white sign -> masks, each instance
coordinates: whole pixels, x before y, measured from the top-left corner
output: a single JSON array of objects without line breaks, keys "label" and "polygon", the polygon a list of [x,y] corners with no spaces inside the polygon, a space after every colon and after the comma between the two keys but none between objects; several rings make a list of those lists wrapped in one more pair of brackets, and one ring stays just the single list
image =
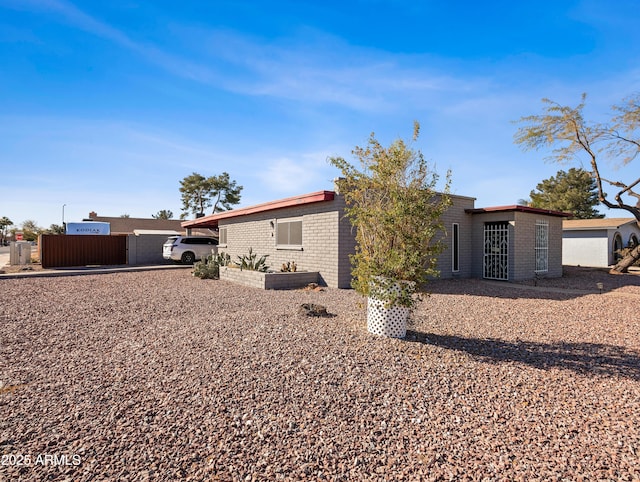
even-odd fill
[{"label": "white sign", "polygon": [[78,223],[66,223],[66,235],[110,235],[110,223],[106,222],[82,222]]}]

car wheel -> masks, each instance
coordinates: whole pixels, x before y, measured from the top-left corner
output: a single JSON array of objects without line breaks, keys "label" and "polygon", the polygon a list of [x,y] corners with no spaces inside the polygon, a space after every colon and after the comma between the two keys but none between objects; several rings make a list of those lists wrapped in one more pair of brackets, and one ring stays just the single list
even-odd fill
[{"label": "car wheel", "polygon": [[182,254],[181,259],[182,263],[187,264],[193,264],[195,261],[195,257],[194,253],[190,252],[186,252]]}]

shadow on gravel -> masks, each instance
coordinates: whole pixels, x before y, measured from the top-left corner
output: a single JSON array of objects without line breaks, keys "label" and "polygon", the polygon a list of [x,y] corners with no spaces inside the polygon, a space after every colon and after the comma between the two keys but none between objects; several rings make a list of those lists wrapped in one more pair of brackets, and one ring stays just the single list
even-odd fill
[{"label": "shadow on gravel", "polygon": [[494,339],[482,339],[422,333],[413,331],[407,331],[406,341],[426,344],[454,350],[463,351],[490,363],[509,362],[516,362],[542,369],[558,368],[570,370],[585,375],[623,377],[640,382],[640,352],[614,345],[587,343],[539,343],[522,341],[511,342]]},{"label": "shadow on gravel", "polygon": [[[520,282],[492,281],[472,278],[464,279],[437,279],[430,282],[425,288],[426,293],[441,294],[451,294],[458,295],[462,293],[471,296],[481,296],[504,299],[534,299],[563,301],[582,297],[586,295],[611,292],[624,287],[640,287],[640,271],[636,270],[632,273],[621,275],[610,275],[607,270],[592,268],[569,267],[565,266],[563,277],[559,278],[543,278]],[[603,284],[601,292],[598,283]]]},{"label": "shadow on gravel", "polygon": [[499,281],[491,281],[472,279],[465,279],[461,280],[437,280],[429,283],[424,292],[431,294],[456,295],[462,294],[469,296],[477,296],[504,299],[530,299],[564,301],[582,297],[583,296],[595,293],[595,290],[591,291],[583,290],[561,290],[556,288],[550,289],[539,287]]}]

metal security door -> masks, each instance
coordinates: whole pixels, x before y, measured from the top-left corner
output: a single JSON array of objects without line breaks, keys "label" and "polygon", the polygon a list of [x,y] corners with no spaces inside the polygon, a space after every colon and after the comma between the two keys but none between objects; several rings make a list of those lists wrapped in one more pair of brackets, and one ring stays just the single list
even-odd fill
[{"label": "metal security door", "polygon": [[483,277],[487,279],[508,280],[508,222],[496,222],[494,223],[485,223],[484,228],[484,268]]}]

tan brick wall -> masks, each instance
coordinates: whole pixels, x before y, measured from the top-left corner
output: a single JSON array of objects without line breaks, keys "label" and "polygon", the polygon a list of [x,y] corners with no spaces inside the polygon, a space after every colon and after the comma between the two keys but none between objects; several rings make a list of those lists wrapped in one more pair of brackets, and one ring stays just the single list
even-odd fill
[{"label": "tan brick wall", "polygon": [[[219,251],[229,253],[234,261],[238,255],[248,254],[250,246],[259,256],[268,254],[267,263],[275,270],[279,270],[283,263],[295,261],[299,270],[319,272],[321,282],[331,287],[348,288],[351,283],[351,267],[349,255],[355,253],[355,241],[354,232],[349,221],[344,215],[344,198],[336,194],[335,200],[285,208],[228,219],[220,220],[220,227],[226,228],[228,245],[219,247]],[[549,270],[546,276],[557,277],[562,275],[562,218],[522,212],[491,212],[479,214],[467,214],[464,210],[474,208],[474,198],[453,195],[452,205],[441,218],[447,231],[441,238],[446,247],[439,257],[437,265],[441,278],[462,277],[483,278],[483,235],[485,222],[509,221],[509,279],[513,281],[533,278],[535,274],[535,219],[546,219],[549,223]],[[278,219],[302,217],[303,234],[303,249],[280,249],[276,247],[276,236],[275,225]],[[452,270],[452,251],[451,240],[453,222],[459,224],[459,271],[455,274]]]},{"label": "tan brick wall", "polygon": [[[294,261],[300,271],[316,271],[320,273],[321,281],[331,287],[346,288],[350,286],[350,267],[348,263],[348,255],[353,252],[354,243],[351,235],[345,228],[343,217],[344,199],[340,196],[336,195],[334,200],[303,205],[248,215],[237,218],[220,220],[220,228],[227,228],[227,246],[220,246],[219,251],[228,253],[235,262],[239,255],[247,254],[250,247],[260,256],[268,254],[267,263],[273,270],[279,270],[283,263]],[[278,220],[302,217],[302,249],[284,249],[276,247],[276,231],[275,226]]]},{"label": "tan brick wall", "polygon": [[287,289],[298,288],[306,286],[310,283],[317,283],[318,279],[318,272],[304,272],[266,273],[254,271],[242,270],[237,268],[221,267],[220,272],[220,279],[256,288],[265,289]]},{"label": "tan brick wall", "polygon": [[483,278],[484,224],[488,222],[509,222],[509,281],[516,281],[535,278],[535,228],[536,220],[546,220],[549,224],[549,245],[548,272],[540,275],[550,277],[562,277],[562,218],[531,213],[513,211],[511,212],[490,212],[473,215],[473,234],[472,239],[473,259],[472,277]]},{"label": "tan brick wall", "polygon": [[[473,215],[465,213],[465,209],[472,209],[474,206],[474,198],[451,195],[452,204],[449,208],[443,215],[441,219],[445,228],[445,233],[437,238],[442,240],[445,248],[438,258],[437,268],[440,272],[440,278],[450,278],[454,277],[467,278],[471,276],[472,272],[472,257],[473,253],[471,239],[473,224]],[[452,245],[453,227],[454,222],[459,225],[459,272],[453,272],[453,249]]]}]

